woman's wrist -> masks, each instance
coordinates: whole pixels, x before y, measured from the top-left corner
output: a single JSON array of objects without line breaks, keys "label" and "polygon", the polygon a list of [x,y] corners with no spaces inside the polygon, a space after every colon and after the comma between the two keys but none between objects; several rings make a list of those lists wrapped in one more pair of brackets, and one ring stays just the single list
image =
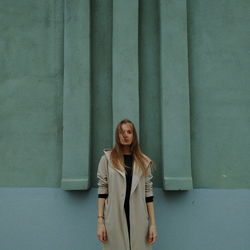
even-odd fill
[{"label": "woman's wrist", "polygon": [[98,224],[103,224],[104,222],[104,216],[97,216],[98,220]]}]

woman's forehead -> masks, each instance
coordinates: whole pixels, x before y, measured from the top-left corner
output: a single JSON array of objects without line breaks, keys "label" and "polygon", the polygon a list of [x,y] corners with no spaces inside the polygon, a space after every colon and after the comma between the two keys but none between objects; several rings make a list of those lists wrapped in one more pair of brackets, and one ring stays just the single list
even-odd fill
[{"label": "woman's forehead", "polygon": [[134,130],[132,128],[132,125],[129,123],[126,123],[122,124],[120,128],[121,128],[122,131],[130,130]]}]

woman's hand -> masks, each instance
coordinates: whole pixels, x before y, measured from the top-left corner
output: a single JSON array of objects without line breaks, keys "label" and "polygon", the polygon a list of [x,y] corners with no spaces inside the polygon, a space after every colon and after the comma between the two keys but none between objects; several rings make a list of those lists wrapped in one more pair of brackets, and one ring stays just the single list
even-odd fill
[{"label": "woman's hand", "polygon": [[151,245],[155,243],[156,242],[157,234],[156,225],[152,224],[150,224],[149,229],[148,235],[148,239],[147,243]]},{"label": "woman's hand", "polygon": [[105,225],[103,221],[98,221],[97,224],[97,236],[99,240],[100,241],[104,243],[106,240],[107,242],[107,234]]}]

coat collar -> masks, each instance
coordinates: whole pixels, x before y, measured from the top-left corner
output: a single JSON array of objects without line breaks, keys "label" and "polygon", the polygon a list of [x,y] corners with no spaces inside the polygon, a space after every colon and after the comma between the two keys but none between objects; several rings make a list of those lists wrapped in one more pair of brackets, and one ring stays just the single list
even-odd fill
[{"label": "coat collar", "polygon": [[[134,161],[133,163],[132,179],[131,190],[130,196],[133,193],[137,186],[139,182],[142,175],[142,172],[137,170],[139,169],[136,167],[136,163]],[[108,160],[110,161],[110,156],[111,150],[109,149],[104,149],[103,151],[105,154]],[[126,180],[126,177],[125,172],[122,171],[118,169],[114,168],[117,172],[121,174],[124,179]],[[148,163],[150,163],[150,160],[148,160]]]}]

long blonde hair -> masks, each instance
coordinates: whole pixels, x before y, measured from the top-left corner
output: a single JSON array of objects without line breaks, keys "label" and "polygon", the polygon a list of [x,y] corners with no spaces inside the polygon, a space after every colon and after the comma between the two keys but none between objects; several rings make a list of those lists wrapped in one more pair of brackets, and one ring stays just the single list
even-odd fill
[{"label": "long blonde hair", "polygon": [[[115,145],[112,149],[111,152],[110,157],[113,167],[117,169],[122,170],[120,166],[120,165],[124,166],[123,156],[122,147],[122,145],[119,138],[119,134],[122,130],[122,125],[124,124],[128,124],[131,126],[133,134],[133,138],[132,142],[130,146],[130,150],[132,154],[134,160],[139,169],[135,169],[137,170],[141,170],[144,176],[146,176],[147,172],[147,163],[151,162],[151,159],[144,155],[141,150],[138,141],[137,133],[134,125],[133,122],[128,119],[122,119],[118,124],[116,128],[115,135]],[[124,169],[126,172],[125,168],[125,166]]]}]

